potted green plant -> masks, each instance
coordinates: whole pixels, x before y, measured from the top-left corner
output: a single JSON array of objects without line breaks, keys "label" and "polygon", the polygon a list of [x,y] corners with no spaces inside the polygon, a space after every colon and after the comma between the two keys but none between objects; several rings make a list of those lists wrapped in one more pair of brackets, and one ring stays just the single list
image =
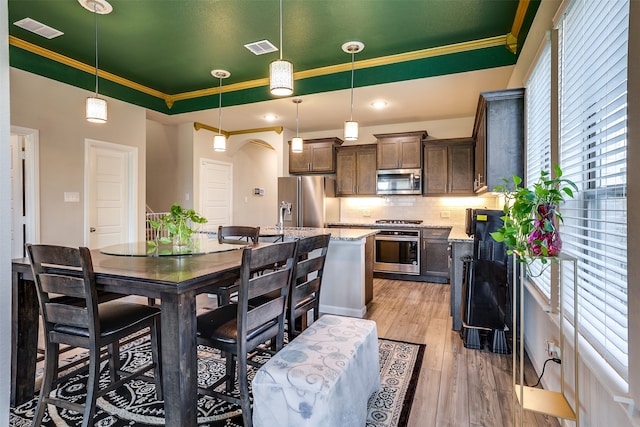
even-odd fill
[{"label": "potted green plant", "polygon": [[[158,245],[158,243],[167,244],[171,244],[175,247],[188,249],[192,247],[193,240],[192,236],[196,231],[194,225],[206,223],[207,219],[198,214],[195,210],[181,207],[179,204],[172,205],[168,214],[163,216],[159,221],[148,220],[149,224],[156,232],[156,239],[153,241],[149,241],[149,245]],[[164,233],[166,231],[166,236],[157,237]]]},{"label": "potted green plant", "polygon": [[[555,174],[553,179],[547,171],[541,171],[539,180],[529,188],[520,186],[523,178],[513,175],[513,189],[509,189],[509,180],[505,179],[505,185],[496,187],[494,191],[502,192],[505,198],[503,222],[503,226],[491,234],[496,241],[505,243],[509,249],[508,253],[518,252],[522,261],[530,262],[535,258],[542,257],[557,256],[560,252],[562,243],[557,229],[558,223],[564,221],[557,207],[564,201],[565,197],[574,198],[574,191],[578,190],[576,184],[569,180],[562,178],[562,172],[559,166],[555,165],[554,170]],[[543,258],[542,263],[547,261]]]}]

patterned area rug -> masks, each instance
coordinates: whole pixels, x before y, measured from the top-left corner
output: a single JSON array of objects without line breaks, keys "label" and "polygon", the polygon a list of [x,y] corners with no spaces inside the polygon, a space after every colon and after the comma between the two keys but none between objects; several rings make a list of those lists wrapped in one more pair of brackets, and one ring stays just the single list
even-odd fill
[{"label": "patterned area rug", "polygon": [[[407,424],[425,348],[421,345],[383,339],[379,339],[380,371],[381,384],[379,390],[369,398],[367,427],[405,427]],[[151,426],[164,425],[163,403],[155,398],[155,387],[153,383],[140,380],[134,380],[98,399],[95,425],[105,426]],[[205,396],[200,396],[198,402],[198,422],[199,426],[220,427],[242,427],[241,411],[238,406]],[[198,346],[198,379],[201,386],[211,384],[224,373],[224,363],[218,351],[204,346]],[[150,345],[147,337],[133,342],[121,351],[123,369],[147,363],[151,357]],[[81,426],[81,414],[55,407],[49,405],[42,426]],[[85,398],[86,375],[77,375],[57,391],[59,396],[82,403]],[[15,427],[29,426],[37,403],[37,397],[32,400],[16,408],[12,408],[10,416],[10,426]],[[100,381],[108,381],[108,373],[105,362]],[[251,380],[255,371],[251,370],[249,376]]]}]

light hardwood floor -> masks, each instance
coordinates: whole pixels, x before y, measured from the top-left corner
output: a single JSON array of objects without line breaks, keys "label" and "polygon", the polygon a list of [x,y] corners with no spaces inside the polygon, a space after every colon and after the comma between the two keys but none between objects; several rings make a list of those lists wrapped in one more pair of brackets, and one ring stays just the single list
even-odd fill
[{"label": "light hardwood floor", "polygon": [[[374,279],[374,298],[368,307],[367,318],[377,321],[378,337],[427,344],[409,422],[409,427],[503,427],[512,426],[512,386],[511,355],[500,355],[489,352],[465,348],[459,334],[451,329],[451,318],[449,312],[449,285],[379,279]],[[526,411],[524,425],[534,427],[548,427],[560,425],[556,419]],[[526,374],[526,382],[534,384],[538,377],[530,366]]]}]

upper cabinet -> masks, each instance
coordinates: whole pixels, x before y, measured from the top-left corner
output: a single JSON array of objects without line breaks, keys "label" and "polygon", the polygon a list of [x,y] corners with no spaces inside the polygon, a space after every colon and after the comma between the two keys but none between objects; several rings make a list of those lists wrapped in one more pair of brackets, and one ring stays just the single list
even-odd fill
[{"label": "upper cabinet", "polygon": [[376,195],[376,155],[377,151],[375,143],[370,145],[355,145],[351,146],[337,147],[336,170],[337,195],[342,196],[365,195]]},{"label": "upper cabinet", "polygon": [[524,88],[480,93],[475,121],[473,137],[475,141],[474,192],[479,193],[493,190],[496,186],[504,184],[503,178],[511,181],[512,175],[524,176]]},{"label": "upper cabinet", "polygon": [[422,168],[422,140],[427,137],[427,131],[418,131],[414,132],[410,132],[383,134],[378,134],[374,135],[377,139],[377,169],[401,169]]},{"label": "upper cabinet", "polygon": [[423,195],[428,196],[459,195],[474,195],[474,189],[474,140],[469,138],[457,138],[455,139],[429,140],[424,142],[424,176]]},{"label": "upper cabinet", "polygon": [[302,153],[293,153],[291,150],[291,141],[289,141],[289,174],[295,174],[324,173],[335,173],[336,169],[336,154],[335,147],[340,145],[344,142],[335,136],[328,138],[323,138],[304,140]]}]

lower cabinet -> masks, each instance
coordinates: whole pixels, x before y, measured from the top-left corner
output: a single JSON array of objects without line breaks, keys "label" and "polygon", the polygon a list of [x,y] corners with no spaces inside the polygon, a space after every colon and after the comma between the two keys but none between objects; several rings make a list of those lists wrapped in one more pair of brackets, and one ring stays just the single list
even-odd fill
[{"label": "lower cabinet", "polygon": [[426,277],[428,281],[439,283],[449,283],[449,269],[448,236],[450,232],[450,228],[423,228],[421,242],[421,276]]}]

